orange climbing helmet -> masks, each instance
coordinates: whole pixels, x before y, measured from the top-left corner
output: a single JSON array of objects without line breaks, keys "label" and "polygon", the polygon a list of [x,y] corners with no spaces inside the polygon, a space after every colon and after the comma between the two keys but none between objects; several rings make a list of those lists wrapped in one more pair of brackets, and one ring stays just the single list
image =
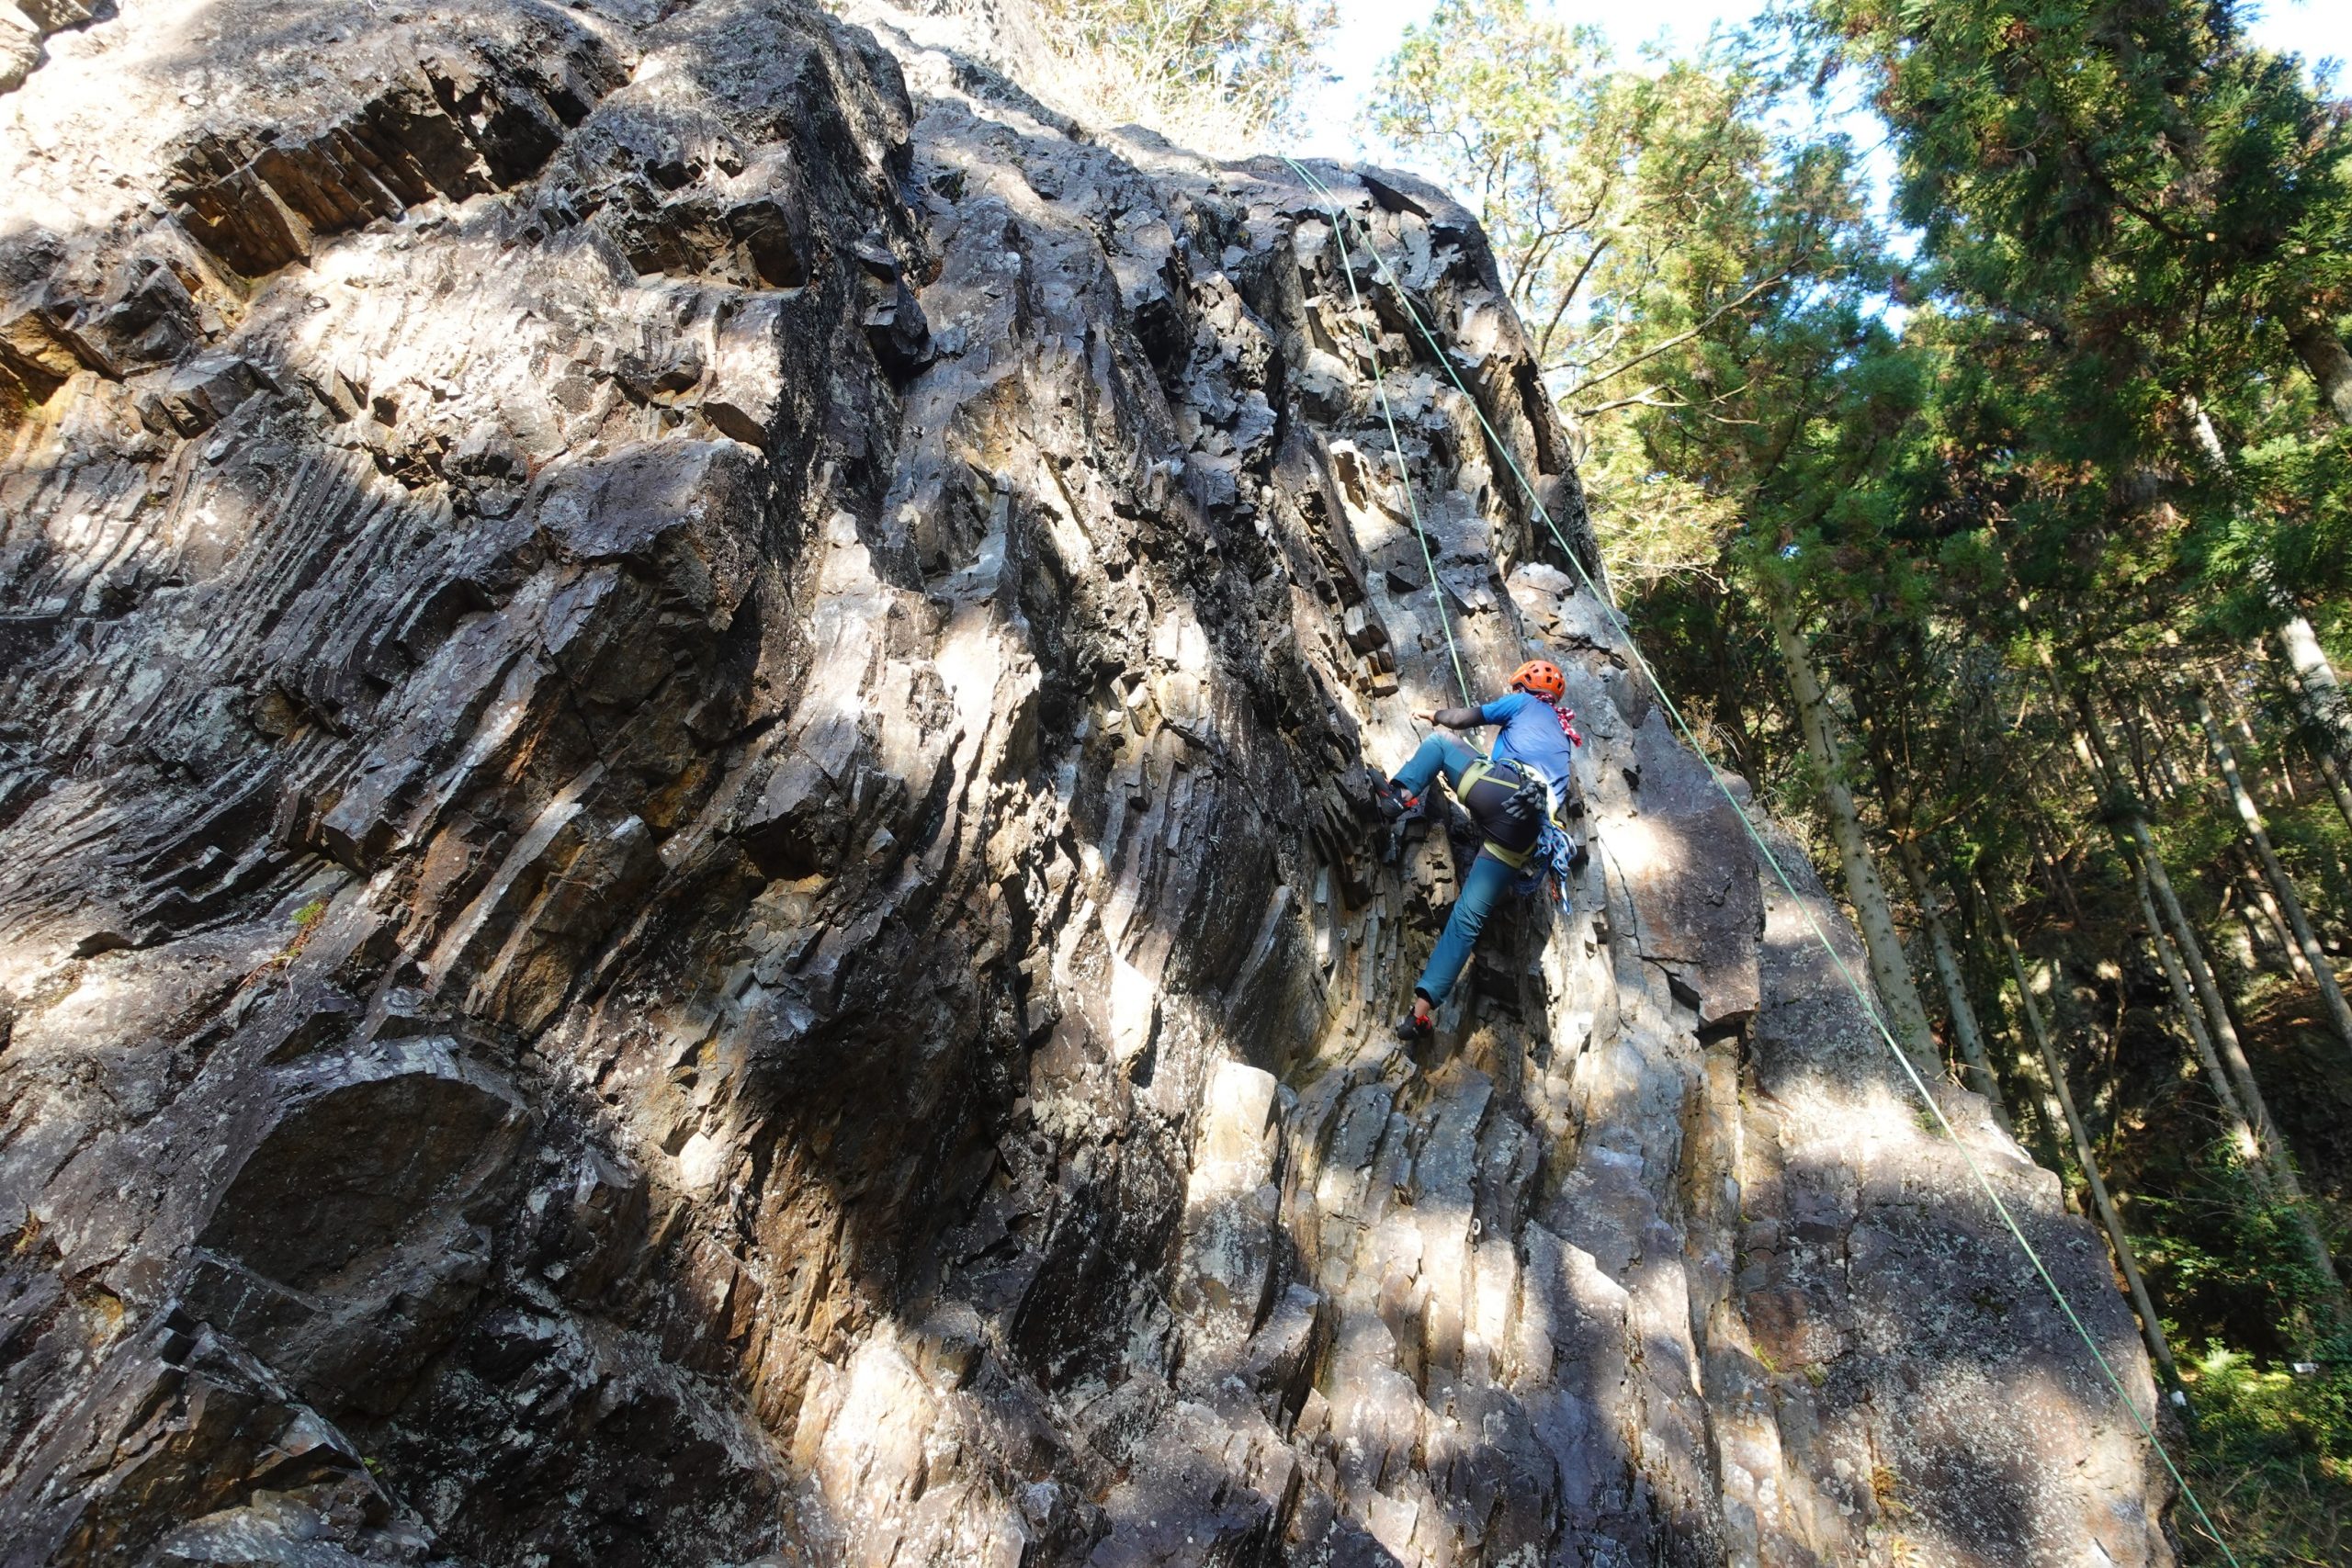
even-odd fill
[{"label": "orange climbing helmet", "polygon": [[1549,660],[1536,660],[1524,663],[1512,673],[1508,682],[1510,689],[1530,693],[1555,705],[1565,695],[1565,680],[1559,668]]}]

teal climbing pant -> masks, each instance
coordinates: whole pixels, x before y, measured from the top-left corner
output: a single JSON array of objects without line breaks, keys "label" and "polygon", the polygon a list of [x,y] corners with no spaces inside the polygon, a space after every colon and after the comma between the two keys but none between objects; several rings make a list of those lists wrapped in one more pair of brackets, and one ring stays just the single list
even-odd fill
[{"label": "teal climbing pant", "polygon": [[[1519,876],[1519,872],[1488,851],[1482,850],[1472,862],[1445,926],[1415,989],[1434,1006],[1444,1002],[1468,962],[1478,937],[1496,903]],[[1467,746],[1442,735],[1430,735],[1395,776],[1395,782],[1406,794],[1422,797],[1442,773],[1450,787],[1459,791],[1464,773],[1482,759]],[[1464,801],[1476,818],[1476,806]]]}]

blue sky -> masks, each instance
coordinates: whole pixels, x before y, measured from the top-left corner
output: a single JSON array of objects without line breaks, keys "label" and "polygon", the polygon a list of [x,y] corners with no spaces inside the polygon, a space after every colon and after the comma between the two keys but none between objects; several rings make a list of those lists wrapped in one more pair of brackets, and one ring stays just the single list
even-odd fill
[{"label": "blue sky", "polygon": [[[1351,159],[1373,154],[1358,139],[1356,121],[1361,102],[1385,59],[1395,50],[1406,27],[1427,17],[1434,0],[1339,0],[1342,20],[1325,53],[1338,79],[1315,94],[1305,107],[1307,130],[1290,151],[1317,156]],[[1737,26],[1762,10],[1760,0],[1617,0],[1613,5],[1589,0],[1552,0],[1555,13],[1572,24],[1596,24],[1610,35],[1622,54],[1631,58],[1640,44],[1668,35],[1685,47],[1701,41],[1712,25]],[[2303,54],[2308,61],[2352,60],[2352,0],[2268,0],[2255,16],[2253,37],[2266,47]]]}]

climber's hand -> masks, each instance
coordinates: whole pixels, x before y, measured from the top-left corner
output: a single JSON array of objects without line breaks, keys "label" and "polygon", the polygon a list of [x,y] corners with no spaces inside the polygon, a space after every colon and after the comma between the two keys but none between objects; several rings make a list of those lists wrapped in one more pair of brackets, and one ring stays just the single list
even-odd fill
[{"label": "climber's hand", "polygon": [[1421,723],[1433,726],[1436,722],[1436,716],[1433,711],[1417,711],[1412,712],[1410,716],[1415,720]]}]

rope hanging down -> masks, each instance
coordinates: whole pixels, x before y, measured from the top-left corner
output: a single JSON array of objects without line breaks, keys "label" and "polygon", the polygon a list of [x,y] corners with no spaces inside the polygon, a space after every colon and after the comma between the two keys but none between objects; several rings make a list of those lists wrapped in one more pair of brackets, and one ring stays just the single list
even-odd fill
[{"label": "rope hanging down", "polygon": [[1413,530],[1424,559],[1441,626],[1465,706],[1476,705],[1443,604],[1444,590],[1435,570],[1433,557],[1419,512],[1408,468],[1385,386],[1385,369],[1381,361],[1376,339],[1364,321],[1364,305],[1354,276],[1351,261],[1341,225],[1335,220],[1331,230],[1339,249],[1341,270],[1347,280],[1352,303],[1352,316],[1374,373],[1374,384],[1390,439]]},{"label": "rope hanging down", "polygon": [[[1532,508],[1592,596],[1614,623],[1627,649],[1685,741],[1704,764],[1760,853],[1792,899],[1905,1075],[2086,1348],[2231,1568],[2239,1568],[2237,1559],[2147,1418],[2143,1417],[2110,1363],[1964,1141],[1961,1139],[1917,1069],[1899,1045],[1871,997],[1855,976],[1739,801],[1643,655],[1623,615],[1594,581],[1577,551],[1572,548],[1446,352],[1379,251],[1367,226],[1357,224],[1364,249],[1451,380],[1469,402],[1493,449],[1501,457]],[[1321,198],[1336,231],[1351,219],[1326,182],[1285,154],[1283,161]]]}]

